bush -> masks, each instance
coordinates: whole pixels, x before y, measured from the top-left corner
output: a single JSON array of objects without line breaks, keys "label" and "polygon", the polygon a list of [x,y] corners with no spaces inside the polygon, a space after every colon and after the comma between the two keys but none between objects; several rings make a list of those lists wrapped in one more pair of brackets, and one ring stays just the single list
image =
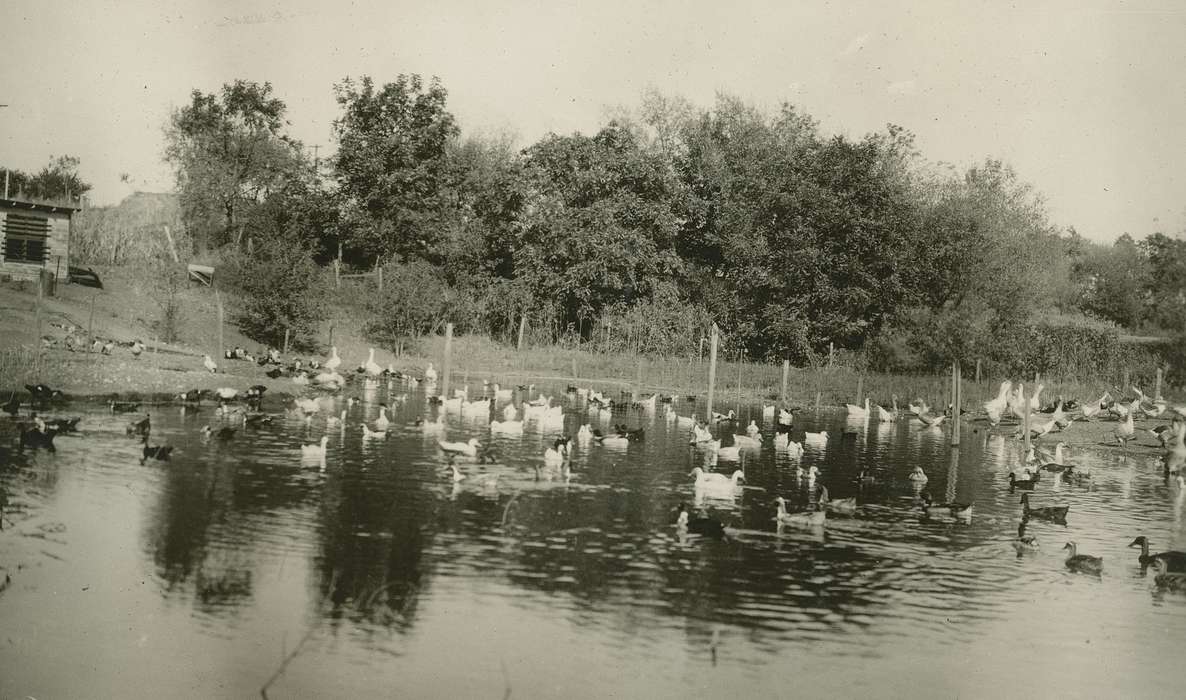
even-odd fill
[{"label": "bush", "polygon": [[236,321],[244,333],[255,340],[278,347],[283,343],[286,329],[291,332],[290,342],[296,347],[313,348],[318,324],[327,317],[328,280],[325,272],[316,266],[310,250],[282,239],[272,239],[256,246],[253,255],[237,254],[224,263],[226,278],[242,294],[244,306]]}]

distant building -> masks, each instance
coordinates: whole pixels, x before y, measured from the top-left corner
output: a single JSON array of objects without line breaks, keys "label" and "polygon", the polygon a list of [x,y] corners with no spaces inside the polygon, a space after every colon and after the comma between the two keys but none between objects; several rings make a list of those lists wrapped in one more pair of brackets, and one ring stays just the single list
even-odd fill
[{"label": "distant building", "polygon": [[0,199],[0,275],[26,279],[37,279],[42,267],[63,281],[68,273],[70,258],[71,218],[79,207],[63,204],[36,203],[9,199]]}]

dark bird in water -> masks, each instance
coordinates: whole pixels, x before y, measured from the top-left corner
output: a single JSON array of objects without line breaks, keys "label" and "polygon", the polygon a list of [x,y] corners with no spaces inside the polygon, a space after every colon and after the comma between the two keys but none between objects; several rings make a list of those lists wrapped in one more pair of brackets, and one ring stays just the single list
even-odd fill
[{"label": "dark bird in water", "polygon": [[180,394],[177,397],[182,401],[188,403],[200,403],[206,391],[194,389]]},{"label": "dark bird in water", "polygon": [[1143,569],[1160,561],[1164,563],[1166,571],[1174,573],[1186,573],[1186,552],[1172,550],[1150,555],[1149,550],[1149,542],[1145,536],[1137,536],[1128,547],[1141,546],[1139,561]]},{"label": "dark bird in water", "polygon": [[1011,490],[1014,489],[1033,490],[1040,479],[1040,471],[1035,473],[1028,479],[1018,479],[1015,473],[1010,472],[1008,477]]},{"label": "dark bird in water", "polygon": [[109,403],[110,412],[115,413],[128,413],[137,411],[140,406],[140,402],[121,401],[111,400]]},{"label": "dark bird in water", "polygon": [[143,443],[142,457],[139,464],[143,465],[149,458],[167,462],[174,448],[171,446],[149,446],[148,436],[144,436]]},{"label": "dark bird in water", "polygon": [[151,430],[151,424],[150,415],[146,414],[144,418],[130,422],[126,429],[126,434],[130,436],[147,437]]},{"label": "dark bird in water", "polygon": [[1029,494],[1027,493],[1021,495],[1021,504],[1023,508],[1023,519],[1027,520],[1032,519],[1038,519],[1050,521],[1059,524],[1066,525],[1066,518],[1069,511],[1069,506],[1031,508],[1029,504]]},{"label": "dark bird in water", "polygon": [[1103,558],[1077,553],[1077,545],[1073,542],[1069,542],[1064,545],[1064,549],[1069,549],[1070,552],[1065,562],[1067,568],[1077,572],[1098,575],[1102,572],[1103,564]]},{"label": "dark bird in water", "polygon": [[247,426],[253,427],[257,427],[261,425],[270,424],[273,420],[273,416],[270,414],[258,412],[249,412],[244,415],[244,421]]},{"label": "dark bird in water", "polygon": [[221,441],[227,441],[233,438],[236,431],[235,428],[227,427],[222,427],[217,430],[212,430],[210,426],[206,424],[201,431],[206,438],[214,437]]},{"label": "dark bird in water", "polygon": [[56,452],[53,442],[54,438],[59,432],[54,429],[50,429],[42,430],[36,427],[31,427],[26,429],[22,429],[20,436],[20,446],[23,450],[25,447],[45,449],[50,452]]},{"label": "dark bird in water", "polygon": [[46,426],[55,429],[60,433],[77,432],[77,426],[81,420],[81,417],[73,417],[68,419],[63,418],[52,419],[45,422]]},{"label": "dark bird in water", "polygon": [[717,519],[706,517],[690,517],[686,503],[681,503],[678,508],[677,528],[681,529],[689,533],[722,540],[726,534],[723,524]]}]

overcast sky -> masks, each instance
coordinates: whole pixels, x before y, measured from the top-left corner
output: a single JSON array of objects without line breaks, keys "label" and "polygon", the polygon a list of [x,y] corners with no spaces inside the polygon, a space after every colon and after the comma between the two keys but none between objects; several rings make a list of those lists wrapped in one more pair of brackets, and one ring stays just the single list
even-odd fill
[{"label": "overcast sky", "polygon": [[824,131],[858,137],[892,122],[913,130],[924,157],[964,167],[990,157],[1003,158],[1046,197],[1053,222],[1097,240],[1186,229],[1186,180],[1181,173],[1186,146],[1186,2],[938,2],[736,2],[706,1],[474,2],[322,1],[62,2],[7,0],[0,7],[5,53],[0,70],[0,164],[33,171],[60,153],[80,156],[82,176],[94,184],[92,202],[112,204],[133,190],[168,191],[173,180],[161,160],[163,124],[194,88],[212,93],[237,78],[271,82],[288,107],[294,137],[332,149],[333,82],[366,74],[380,83],[410,72],[440,76],[464,132],[510,130],[524,147],[548,132],[593,132],[603,123],[608,106],[635,105],[648,85],[708,107],[719,90],[771,109],[789,100],[819,119]]}]

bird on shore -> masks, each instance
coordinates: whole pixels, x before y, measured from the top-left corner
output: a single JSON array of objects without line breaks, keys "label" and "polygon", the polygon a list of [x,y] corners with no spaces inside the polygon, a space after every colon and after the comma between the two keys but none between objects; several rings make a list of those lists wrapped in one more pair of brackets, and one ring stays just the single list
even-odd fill
[{"label": "bird on shore", "polygon": [[327,359],[323,365],[325,369],[331,372],[336,371],[341,363],[341,359],[337,352],[336,346],[331,346],[331,356]]},{"label": "bird on shore", "polygon": [[997,397],[985,403],[984,408],[988,417],[990,425],[994,427],[999,424],[1003,414],[1007,407],[1007,398],[1012,385],[1011,380],[1005,380],[1000,385]]},{"label": "bird on shore", "polygon": [[1135,427],[1133,421],[1132,411],[1128,411],[1124,422],[1114,430],[1114,436],[1117,442],[1126,450],[1128,442],[1135,436]]},{"label": "bird on shore", "polygon": [[216,363],[212,359],[209,354],[205,354],[203,364],[207,371],[211,373],[216,373],[218,368]]}]

